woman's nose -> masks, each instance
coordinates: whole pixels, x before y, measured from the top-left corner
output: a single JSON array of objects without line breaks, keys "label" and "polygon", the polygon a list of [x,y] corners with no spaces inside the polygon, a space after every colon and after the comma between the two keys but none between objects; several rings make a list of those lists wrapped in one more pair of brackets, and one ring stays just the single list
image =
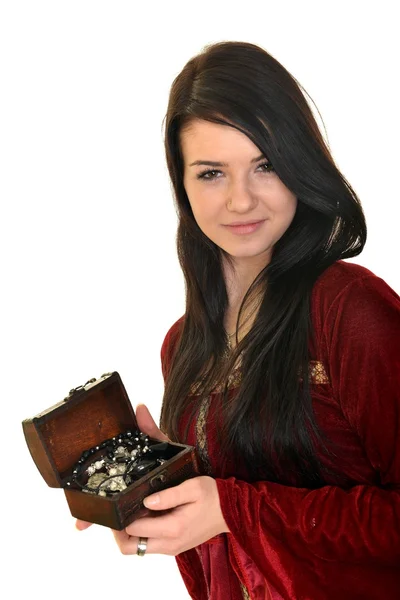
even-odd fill
[{"label": "woman's nose", "polygon": [[248,182],[240,181],[236,181],[229,186],[229,190],[227,196],[226,202],[227,206],[230,211],[239,212],[246,212],[254,207],[257,203],[255,194],[251,192],[250,186]]}]

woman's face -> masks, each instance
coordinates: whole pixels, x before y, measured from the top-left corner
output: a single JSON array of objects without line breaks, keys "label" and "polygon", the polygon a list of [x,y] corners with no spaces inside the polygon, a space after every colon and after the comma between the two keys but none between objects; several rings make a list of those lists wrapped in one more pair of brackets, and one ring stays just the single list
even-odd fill
[{"label": "woman's face", "polygon": [[[234,258],[236,264],[249,265],[256,262],[265,266],[269,263],[273,246],[285,232],[291,223],[296,212],[297,198],[282,182],[274,171],[267,164],[269,160],[261,156],[258,148],[247,136],[232,127],[197,119],[190,122],[181,133],[180,140],[184,163],[184,185],[196,222],[205,235]],[[228,226],[237,222],[244,223],[260,221],[257,226],[237,229]],[[212,164],[204,165],[205,160]]]}]

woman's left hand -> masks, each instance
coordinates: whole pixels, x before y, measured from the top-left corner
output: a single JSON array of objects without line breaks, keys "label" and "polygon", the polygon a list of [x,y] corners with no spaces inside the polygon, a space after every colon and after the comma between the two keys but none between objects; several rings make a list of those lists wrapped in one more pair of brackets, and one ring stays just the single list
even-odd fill
[{"label": "woman's left hand", "polygon": [[[175,556],[200,544],[221,533],[229,531],[221,511],[217,486],[213,478],[206,476],[199,476],[188,480],[177,486],[158,492],[147,497],[144,501],[145,506],[156,512],[151,516],[138,519],[121,531],[112,531],[122,554],[136,554],[140,537],[148,537],[146,554],[163,554]],[[157,516],[156,511],[162,511],[172,509],[169,513]],[[154,505],[149,501],[158,499]]]}]

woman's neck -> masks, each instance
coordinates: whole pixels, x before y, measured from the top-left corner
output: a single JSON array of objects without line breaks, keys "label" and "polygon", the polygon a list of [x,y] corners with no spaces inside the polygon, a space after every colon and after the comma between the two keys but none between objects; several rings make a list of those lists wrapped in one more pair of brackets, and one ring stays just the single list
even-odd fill
[{"label": "woman's neck", "polygon": [[228,305],[231,310],[238,310],[249,288],[261,271],[265,268],[268,263],[263,255],[254,258],[250,261],[234,259],[233,265],[231,265],[225,260],[223,260],[223,272],[228,298]]}]

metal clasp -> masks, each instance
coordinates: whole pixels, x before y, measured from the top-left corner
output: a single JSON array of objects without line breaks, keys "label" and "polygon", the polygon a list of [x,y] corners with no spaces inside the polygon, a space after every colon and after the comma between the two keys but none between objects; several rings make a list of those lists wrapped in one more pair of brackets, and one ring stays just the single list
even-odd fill
[{"label": "metal clasp", "polygon": [[70,390],[68,396],[63,400],[67,400],[69,399],[76,393],[80,391],[84,390],[85,386],[96,381],[96,378],[90,378],[84,385],[80,385]]},{"label": "metal clasp", "polygon": [[73,388],[69,391],[68,396],[64,398],[64,401],[69,400],[73,395],[79,391],[83,390],[85,386],[81,385],[74,388]]},{"label": "metal clasp", "polygon": [[164,471],[153,477],[150,481],[150,486],[155,490],[159,489],[162,484],[166,482],[167,478],[167,476],[166,471]]},{"label": "metal clasp", "polygon": [[[84,385],[80,385],[70,390],[68,396],[64,398],[64,402],[65,401],[69,399],[76,393],[85,389],[86,386],[95,382],[98,381],[96,378],[90,378]],[[106,373],[102,374],[99,380],[108,377],[112,375],[112,372],[108,372],[110,373]]]}]

